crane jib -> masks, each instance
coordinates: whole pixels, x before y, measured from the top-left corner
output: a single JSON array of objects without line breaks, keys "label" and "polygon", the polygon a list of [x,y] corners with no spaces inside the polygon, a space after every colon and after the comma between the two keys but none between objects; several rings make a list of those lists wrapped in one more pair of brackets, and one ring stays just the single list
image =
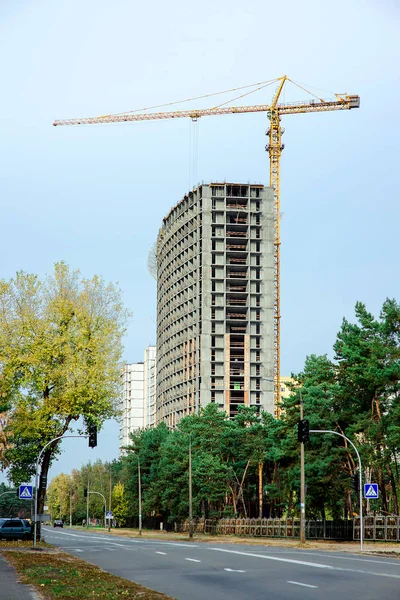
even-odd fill
[{"label": "crane jib", "polygon": [[[280,163],[281,153],[284,148],[281,137],[283,132],[280,122],[282,115],[348,110],[360,107],[360,99],[359,95],[335,94],[335,98],[327,99],[322,99],[290,79],[286,75],[275,80],[279,83],[271,104],[266,104],[250,106],[220,106],[204,109],[196,109],[167,112],[132,112],[94,117],[53,121],[54,126],[120,123],[135,121],[164,120],[182,118],[189,118],[195,121],[204,116],[254,113],[259,112],[266,112],[270,123],[267,133],[269,137],[269,142],[266,147],[270,160],[270,186],[274,192],[274,330],[274,363],[272,380],[274,385],[274,414],[276,418],[280,418],[280,400],[281,396],[280,379],[280,246]],[[314,97],[310,100],[297,102],[278,103],[286,81],[290,81]]]},{"label": "crane jib", "polygon": [[[184,118],[198,119],[204,116],[208,116],[228,114],[239,114],[271,111],[271,105],[256,105],[252,106],[239,106],[180,111],[153,113],[138,113],[114,115],[63,120],[57,120],[52,124],[55,126],[111,123],[133,121],[139,121],[163,119]],[[355,95],[339,96],[336,100],[298,102],[283,104],[278,104],[274,109],[279,115],[312,112],[321,112],[333,110],[343,110],[355,108],[359,108],[360,104],[360,97]]]}]

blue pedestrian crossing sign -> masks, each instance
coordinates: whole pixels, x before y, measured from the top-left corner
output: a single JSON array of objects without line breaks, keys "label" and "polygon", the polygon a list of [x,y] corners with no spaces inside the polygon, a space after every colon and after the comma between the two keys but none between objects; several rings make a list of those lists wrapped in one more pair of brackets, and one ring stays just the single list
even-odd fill
[{"label": "blue pedestrian crossing sign", "polygon": [[378,491],[378,484],[376,483],[367,483],[365,484],[364,485],[364,498],[369,499],[378,499],[379,494]]},{"label": "blue pedestrian crossing sign", "polygon": [[33,486],[29,485],[20,485],[19,488],[19,499],[31,500],[33,497]]}]

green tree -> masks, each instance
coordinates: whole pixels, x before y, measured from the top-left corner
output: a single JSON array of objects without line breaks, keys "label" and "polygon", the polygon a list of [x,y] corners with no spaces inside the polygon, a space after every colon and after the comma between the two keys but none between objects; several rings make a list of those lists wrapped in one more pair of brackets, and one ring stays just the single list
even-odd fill
[{"label": "green tree", "polygon": [[353,324],[344,319],[334,347],[338,364],[338,380],[339,384],[338,405],[341,415],[341,427],[356,437],[361,448],[363,463],[368,466],[369,476],[378,481],[380,492],[380,500],[375,506],[386,512],[399,512],[398,488],[399,484],[398,461],[398,454],[400,447],[400,411],[399,407],[400,389],[400,305],[394,300],[387,299],[384,303],[378,319],[368,312],[364,304],[357,302],[355,310],[358,323]]},{"label": "green tree", "polygon": [[70,497],[72,493],[72,478],[66,474],[62,473],[53,478],[47,490],[46,501],[53,519],[60,519],[65,520],[69,517],[70,511]]},{"label": "green tree", "polygon": [[[9,467],[9,475],[14,484],[27,480],[33,475],[38,453],[49,441],[68,432],[74,422],[83,417],[85,423],[94,422],[99,428],[106,419],[116,415],[121,386],[120,365],[122,347],[121,340],[128,314],[122,305],[119,290],[95,276],[91,279],[83,279],[78,271],[71,271],[65,263],[56,263],[53,275],[40,280],[37,276],[19,272],[13,280],[0,282],[0,395],[8,405],[7,422],[4,431],[8,442],[0,455],[1,465]],[[48,446],[42,455],[41,476],[46,478],[51,461],[60,450],[60,441],[55,441]],[[40,487],[38,497],[38,512],[43,512],[45,489]]]},{"label": "green tree", "polygon": [[126,497],[125,492],[124,486],[120,481],[114,485],[112,495],[113,517],[117,522],[120,527],[124,526],[129,515],[129,503]]}]

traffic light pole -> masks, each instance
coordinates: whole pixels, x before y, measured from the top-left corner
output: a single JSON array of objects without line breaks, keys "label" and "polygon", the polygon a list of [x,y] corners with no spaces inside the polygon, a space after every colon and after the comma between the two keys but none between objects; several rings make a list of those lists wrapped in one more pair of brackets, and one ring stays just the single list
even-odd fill
[{"label": "traffic light pole", "polygon": [[[300,478],[300,543],[301,545],[305,544],[305,470],[304,447],[304,441],[301,441],[300,446],[300,471],[301,469]],[[300,390],[300,420],[302,423],[304,416],[304,412],[302,395]]]},{"label": "traffic light pole", "polygon": [[363,506],[362,483],[362,465],[360,456],[358,451],[356,447],[352,441],[348,438],[342,434],[338,432],[330,430],[311,430],[310,428],[309,433],[328,433],[340,436],[349,442],[354,449],[356,453],[358,459],[359,467],[359,503],[360,525],[360,551],[363,551],[363,532]]}]

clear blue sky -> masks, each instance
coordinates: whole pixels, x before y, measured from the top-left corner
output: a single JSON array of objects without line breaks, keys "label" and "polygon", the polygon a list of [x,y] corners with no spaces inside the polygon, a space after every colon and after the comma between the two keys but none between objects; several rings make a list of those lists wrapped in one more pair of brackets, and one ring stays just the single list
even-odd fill
[{"label": "clear blue sky", "polygon": [[[376,314],[386,296],[400,298],[398,237],[400,210],[397,176],[399,128],[399,3],[395,0],[337,0],[333,3],[289,0],[282,4],[267,0],[182,2],[135,3],[130,0],[57,0],[14,0],[0,5],[0,46],[2,58],[0,112],[1,277],[10,278],[19,269],[43,275],[51,271],[54,262],[64,260],[88,277],[96,273],[121,285],[126,306],[134,313],[125,342],[126,362],[142,361],[144,347],[155,342],[155,283],[147,273],[147,257],[163,217],[195,182],[216,180],[269,182],[268,157],[264,150],[267,122],[265,114],[202,118],[199,124],[197,179],[189,181],[190,140],[194,127],[188,120],[61,128],[52,127],[53,119],[116,113],[229,89],[287,74],[291,79],[328,91],[315,91],[325,97],[344,92],[361,95],[360,110],[286,117],[281,182],[282,210],[282,374],[300,371],[307,353],[329,353],[343,316],[352,317],[355,301],[362,300]],[[89,452],[84,441],[64,441],[65,452],[51,470],[51,476],[97,458],[108,460],[118,455],[118,427],[110,422],[99,436],[99,448]],[[274,89],[243,99],[245,103],[269,103]],[[287,90],[286,101],[308,98],[300,89]],[[198,101],[198,107],[211,106],[214,102]]]}]

